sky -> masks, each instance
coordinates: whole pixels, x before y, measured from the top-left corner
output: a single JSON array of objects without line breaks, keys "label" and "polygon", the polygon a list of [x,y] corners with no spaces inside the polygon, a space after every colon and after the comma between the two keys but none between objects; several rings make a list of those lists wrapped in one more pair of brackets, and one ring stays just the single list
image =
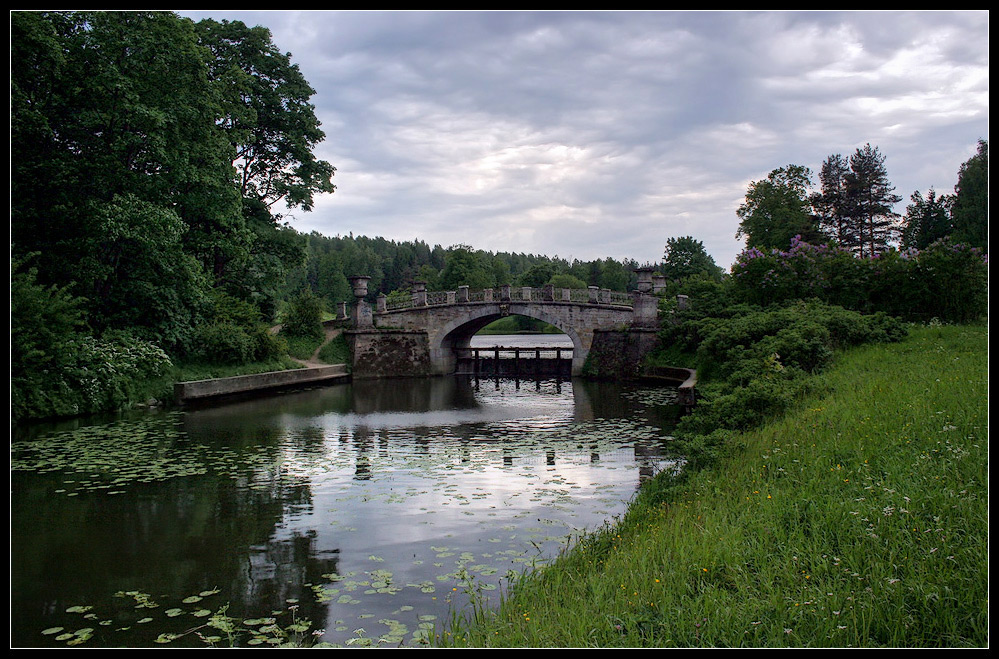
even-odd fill
[{"label": "sky", "polygon": [[989,15],[987,11],[847,12],[636,12],[182,11],[183,17],[241,21],[270,28],[276,48],[290,54],[316,92],[312,100],[327,137],[314,152],[336,167],[336,193],[318,196],[313,211],[292,210],[286,217],[296,230],[333,236],[352,234],[406,241],[589,260],[608,257],[658,264],[668,238],[690,236],[702,242],[716,263],[727,270],[743,247],[736,214],[750,184],[791,163],[811,168],[815,185],[822,162],[833,153],[848,156],[868,143],[881,151],[903,215],[913,191],[952,193],[961,164],[976,153],[978,139],[989,139]]}]

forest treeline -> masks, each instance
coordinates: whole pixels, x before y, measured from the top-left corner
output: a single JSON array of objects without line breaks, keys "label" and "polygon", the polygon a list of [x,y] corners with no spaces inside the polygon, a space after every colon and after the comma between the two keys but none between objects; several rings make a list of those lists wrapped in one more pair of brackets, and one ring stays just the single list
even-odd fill
[{"label": "forest treeline", "polygon": [[467,245],[431,246],[422,241],[395,241],[377,237],[353,236],[325,236],[317,232],[299,235],[304,251],[304,262],[289,272],[284,295],[291,297],[307,289],[331,305],[337,302],[354,300],[347,279],[353,275],[369,275],[369,296],[410,291],[414,282],[424,282],[430,291],[455,290],[462,284],[475,289],[491,288],[505,284],[539,287],[549,283],[566,288],[582,288],[593,286],[623,292],[634,286],[638,278],[634,271],[639,265],[638,261],[607,258],[590,261],[570,260],[542,255],[479,250]]}]

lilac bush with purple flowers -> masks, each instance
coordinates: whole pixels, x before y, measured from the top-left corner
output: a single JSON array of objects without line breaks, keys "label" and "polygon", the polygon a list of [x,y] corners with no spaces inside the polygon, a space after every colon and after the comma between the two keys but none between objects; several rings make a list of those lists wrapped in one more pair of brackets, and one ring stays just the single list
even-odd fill
[{"label": "lilac bush with purple flowers", "polygon": [[812,245],[796,237],[788,250],[773,250],[766,252],[753,248],[742,251],[732,268],[733,292],[737,300],[753,304],[767,305],[795,299],[816,298],[824,302],[867,313],[881,311],[897,316],[918,319],[938,318],[942,320],[964,322],[978,318],[986,312],[988,271],[987,255],[977,248],[945,240],[939,241],[922,250],[887,251],[863,258],[856,257],[850,250],[830,245]]}]

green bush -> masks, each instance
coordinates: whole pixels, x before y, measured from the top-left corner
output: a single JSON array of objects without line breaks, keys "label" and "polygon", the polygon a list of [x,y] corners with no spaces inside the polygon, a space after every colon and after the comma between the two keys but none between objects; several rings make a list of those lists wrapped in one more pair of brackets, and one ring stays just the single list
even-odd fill
[{"label": "green bush", "polygon": [[946,240],[939,241],[922,250],[889,251],[866,258],[857,258],[847,250],[827,245],[812,245],[795,239],[788,251],[771,250],[768,254],[753,248],[740,254],[732,268],[732,294],[736,300],[757,305],[781,304],[796,299],[815,298],[827,303],[866,313],[881,312],[910,319],[927,320],[934,317],[947,321],[964,322],[978,318],[987,312],[987,257],[981,250]]},{"label": "green bush", "polygon": [[149,380],[164,376],[171,364],[166,352],[149,342],[134,338],[124,333],[116,333],[100,338],[80,335],[60,346],[59,360],[47,368],[30,371],[12,382],[12,420],[79,415],[120,409],[138,400]]},{"label": "green bush", "polygon": [[[694,361],[699,373],[699,400],[693,414],[682,421],[677,430],[682,433],[708,433],[715,429],[745,430],[783,412],[800,396],[807,386],[807,375],[823,369],[831,360],[836,350],[867,342],[900,340],[907,333],[902,322],[882,313],[869,316],[813,301],[796,301],[785,306],[763,309],[739,305],[722,310],[722,316],[708,316],[693,314],[685,322],[679,313],[679,324],[691,345],[697,345]],[[673,336],[682,335],[681,331],[674,329]]]},{"label": "green bush", "polygon": [[219,321],[200,325],[195,328],[189,354],[194,360],[210,364],[244,364],[254,359],[256,345],[254,341],[244,328],[229,322]]},{"label": "green bush", "polygon": [[293,298],[285,309],[281,332],[293,337],[306,337],[320,339],[324,336],[322,321],[325,311],[325,307],[323,299],[313,294],[308,288]]}]

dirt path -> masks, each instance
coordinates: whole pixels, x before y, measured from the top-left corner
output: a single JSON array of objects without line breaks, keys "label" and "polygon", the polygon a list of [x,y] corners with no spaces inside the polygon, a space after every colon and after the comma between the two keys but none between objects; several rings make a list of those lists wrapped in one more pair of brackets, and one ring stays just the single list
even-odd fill
[{"label": "dirt path", "polygon": [[295,361],[307,367],[329,366],[330,365],[319,360],[319,353],[324,346],[332,340],[341,334],[342,330],[338,328],[331,328],[327,327],[325,330],[325,338],[323,341],[308,360],[303,360],[292,357]]}]

